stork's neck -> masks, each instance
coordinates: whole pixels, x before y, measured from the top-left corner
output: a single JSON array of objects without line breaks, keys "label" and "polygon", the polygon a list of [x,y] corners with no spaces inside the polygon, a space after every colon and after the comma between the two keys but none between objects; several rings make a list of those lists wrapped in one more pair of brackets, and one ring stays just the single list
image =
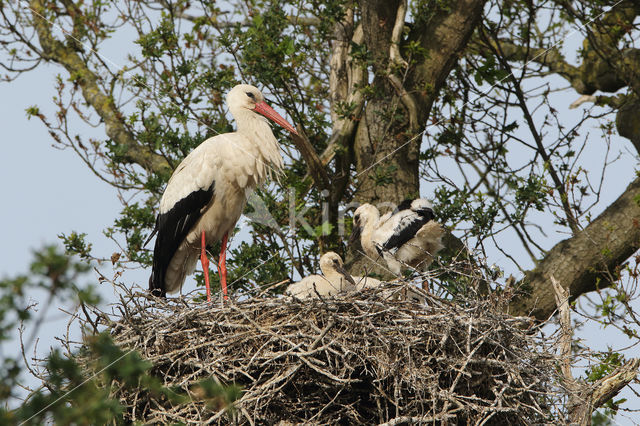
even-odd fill
[{"label": "stork's neck", "polygon": [[230,110],[236,122],[237,132],[245,136],[257,145],[268,144],[273,144],[277,145],[277,141],[274,136],[269,123],[266,118],[253,111],[243,108],[236,108]]},{"label": "stork's neck", "polygon": [[373,241],[373,234],[377,227],[378,223],[380,219],[379,215],[372,211],[371,214],[367,219],[363,225],[361,233],[361,243],[362,247],[367,255],[373,258],[377,258],[378,254]]},{"label": "stork's neck", "polygon": [[266,118],[252,111],[244,109],[232,109],[231,112],[235,119],[237,126],[237,132],[245,136],[256,145],[265,162],[269,164],[278,172],[282,170],[283,166],[283,161],[279,151],[279,145],[277,140],[273,134],[270,124]]},{"label": "stork's neck", "polygon": [[230,110],[235,119],[237,126],[237,131],[254,140],[255,133],[261,136],[270,136],[271,139],[275,140],[270,126],[266,118],[251,110],[242,108],[234,110]]},{"label": "stork's neck", "polygon": [[320,265],[320,269],[323,275],[326,278],[331,282],[333,277],[334,279],[336,275],[339,275],[339,273],[329,266],[327,266],[321,263]]}]

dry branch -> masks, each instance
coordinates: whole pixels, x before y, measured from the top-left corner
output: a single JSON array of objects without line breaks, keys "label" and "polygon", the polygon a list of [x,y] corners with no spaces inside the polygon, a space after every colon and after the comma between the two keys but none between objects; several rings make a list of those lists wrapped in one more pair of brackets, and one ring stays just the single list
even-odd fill
[{"label": "dry branch", "polygon": [[561,286],[552,274],[550,280],[554,290],[561,330],[559,345],[560,353],[560,367],[563,377],[568,397],[568,403],[567,408],[570,424],[585,426],[591,425],[593,411],[615,396],[636,377],[640,363],[640,359],[633,359],[627,362],[605,377],[601,378],[594,385],[578,381],[574,378],[571,370],[572,364],[571,355],[572,357],[571,345],[573,338],[573,331],[570,318],[569,291]]}]

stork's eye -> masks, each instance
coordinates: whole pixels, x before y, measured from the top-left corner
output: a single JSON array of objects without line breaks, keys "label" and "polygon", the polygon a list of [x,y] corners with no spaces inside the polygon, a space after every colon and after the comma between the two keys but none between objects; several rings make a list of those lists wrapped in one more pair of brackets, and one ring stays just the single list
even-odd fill
[{"label": "stork's eye", "polygon": [[361,224],[360,223],[360,216],[358,215],[357,214],[354,218],[354,223],[357,225]]},{"label": "stork's eye", "polygon": [[246,92],[246,95],[251,98],[251,99],[255,101],[255,97],[254,93],[250,92]]}]

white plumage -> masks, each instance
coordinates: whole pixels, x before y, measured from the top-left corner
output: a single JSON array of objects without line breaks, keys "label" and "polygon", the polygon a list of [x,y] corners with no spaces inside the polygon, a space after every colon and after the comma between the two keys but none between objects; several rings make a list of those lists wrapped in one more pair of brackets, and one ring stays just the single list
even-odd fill
[{"label": "white plumage", "polygon": [[306,277],[300,281],[289,285],[286,291],[288,295],[301,299],[305,299],[319,296],[324,297],[334,295],[339,293],[352,291],[356,290],[356,283],[354,280],[344,268],[342,260],[339,255],[334,252],[326,252],[320,259],[320,268],[323,275],[313,275]]},{"label": "white plumage", "polygon": [[360,291],[365,290],[374,289],[378,288],[385,283],[375,278],[365,276],[361,277],[355,276],[357,277],[352,277],[356,285],[356,289]]},{"label": "white plumage", "polygon": [[433,220],[432,204],[426,199],[405,200],[397,209],[380,217],[380,213],[376,207],[370,204],[362,204],[354,213],[353,231],[350,240],[352,242],[359,238],[365,254],[374,260],[383,258],[391,272],[399,276],[403,267],[409,266],[417,269],[424,270],[433,262],[433,256],[443,248],[441,240],[443,233],[443,228]]},{"label": "white plumage", "polygon": [[200,144],[179,164],[170,179],[160,202],[160,208],[154,232],[158,233],[154,249],[153,267],[149,285],[149,290],[160,296],[180,290],[187,275],[193,272],[199,255],[203,264],[209,301],[208,262],[205,250],[205,244],[223,240],[219,266],[223,291],[226,298],[226,273],[225,258],[227,238],[240,217],[249,193],[274,173],[279,173],[284,166],[278,143],[272,132],[267,117],[295,134],[296,130],[264,102],[264,97],[258,89],[250,85],[242,84],[234,87],[226,96],[227,105],[237,124],[237,131],[212,137]]}]

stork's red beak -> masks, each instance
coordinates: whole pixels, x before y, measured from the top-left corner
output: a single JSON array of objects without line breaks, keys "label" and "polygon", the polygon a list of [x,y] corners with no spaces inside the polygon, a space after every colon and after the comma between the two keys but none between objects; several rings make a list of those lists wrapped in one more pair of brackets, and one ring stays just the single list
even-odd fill
[{"label": "stork's red beak", "polygon": [[298,133],[294,127],[290,124],[274,110],[268,105],[264,101],[256,103],[255,109],[253,110],[263,115],[278,124],[292,133],[298,135]]}]

